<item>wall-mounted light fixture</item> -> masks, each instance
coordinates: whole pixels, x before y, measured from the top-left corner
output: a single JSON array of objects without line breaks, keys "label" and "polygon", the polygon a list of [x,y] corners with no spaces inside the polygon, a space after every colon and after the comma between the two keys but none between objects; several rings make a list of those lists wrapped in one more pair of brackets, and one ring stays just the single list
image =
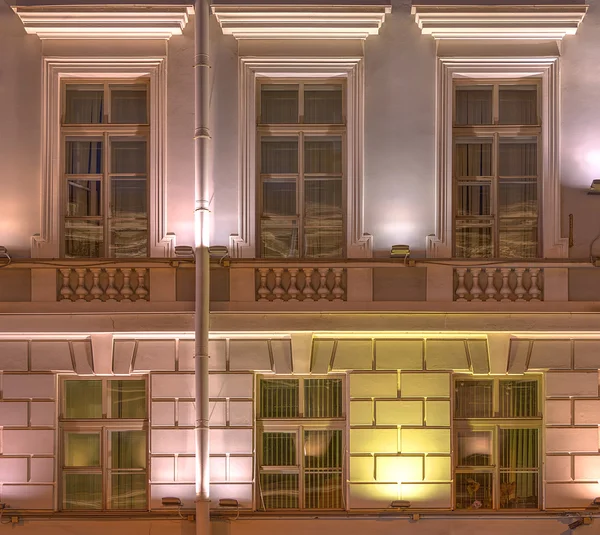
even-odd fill
[{"label": "wall-mounted light fixture", "polygon": [[411,506],[411,502],[407,500],[395,500],[390,503],[390,507],[392,508],[401,509],[405,509],[410,507]]},{"label": "wall-mounted light fixture", "polygon": [[222,507],[239,507],[239,504],[238,500],[234,499],[223,498],[219,500],[219,506]]},{"label": "wall-mounted light fixture", "polygon": [[588,195],[600,195],[600,179],[594,179],[591,184],[589,189],[587,192]]},{"label": "wall-mounted light fixture", "polygon": [[180,507],[183,505],[181,499],[177,497],[163,497],[162,500],[162,505],[166,507]]},{"label": "wall-mounted light fixture", "polygon": [[230,260],[228,248],[225,246],[220,245],[216,245],[208,248],[210,259],[212,261],[218,262],[221,265],[226,267],[229,266],[229,260]]},{"label": "wall-mounted light fixture", "polygon": [[175,246],[175,257],[179,258],[183,258],[194,259],[194,248],[188,245],[177,245],[179,246]]}]

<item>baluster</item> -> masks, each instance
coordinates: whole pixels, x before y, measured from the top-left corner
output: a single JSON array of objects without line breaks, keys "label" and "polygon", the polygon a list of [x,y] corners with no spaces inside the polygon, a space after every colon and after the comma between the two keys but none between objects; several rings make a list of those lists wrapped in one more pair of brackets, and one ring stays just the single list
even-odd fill
[{"label": "baluster", "polygon": [[302,292],[304,296],[304,300],[314,300],[315,295],[315,291],[312,285],[312,275],[314,271],[314,268],[302,268],[305,276],[305,283]]},{"label": "baluster", "polygon": [[287,292],[291,300],[298,300],[298,297],[301,291],[297,287],[296,283],[297,277],[299,270],[298,268],[287,268],[290,275],[290,284]]},{"label": "baluster", "polygon": [[272,291],[274,296],[274,300],[283,300],[283,296],[285,295],[285,291],[281,284],[282,276],[284,269],[282,268],[272,268],[275,275],[275,285]]},{"label": "baluster", "polygon": [[343,268],[333,268],[334,278],[334,286],[331,292],[336,300],[341,300],[345,292],[344,291],[341,285],[342,276],[343,272]]},{"label": "baluster", "polygon": [[455,271],[458,277],[458,285],[455,293],[457,297],[456,301],[467,301],[466,296],[468,292],[465,286],[464,279],[465,281],[466,268],[456,268]]},{"label": "baluster", "polygon": [[330,292],[327,286],[327,275],[329,272],[329,268],[317,268],[320,276],[320,285],[317,292],[321,300],[327,300],[328,296]]},{"label": "baluster", "polygon": [[83,268],[76,269],[78,277],[78,285],[74,293],[78,296],[78,299],[82,300],[86,298],[89,293],[85,286],[85,277],[87,270]]},{"label": "baluster", "polygon": [[485,290],[486,300],[487,301],[496,299],[497,291],[494,282],[495,275],[497,271],[495,268],[482,268],[487,277],[487,282]]},{"label": "baluster", "polygon": [[120,270],[123,275],[123,284],[120,293],[124,300],[129,300],[134,293],[131,287],[130,280],[132,269],[130,268],[120,268]]},{"label": "baluster", "polygon": [[538,276],[543,271],[539,268],[529,268],[530,275],[531,279],[531,283],[529,291],[529,295],[531,296],[531,301],[539,301],[541,298],[541,292],[540,288],[538,284]]},{"label": "baluster", "polygon": [[108,275],[108,283],[107,287],[105,291],[106,296],[111,300],[115,300],[118,295],[119,295],[119,291],[115,287],[115,280],[116,268],[105,268]]},{"label": "baluster", "polygon": [[481,272],[481,268],[470,268],[469,271],[471,272],[472,280],[472,285],[470,293],[472,297],[472,301],[481,301],[482,290],[480,286],[479,280],[479,276]]},{"label": "baluster", "polygon": [[511,272],[511,268],[501,268],[500,270],[502,277],[502,286],[500,290],[500,293],[502,297],[501,301],[510,301],[511,290],[509,284],[509,276]]},{"label": "baluster", "polygon": [[258,301],[268,301],[268,296],[270,293],[266,283],[268,274],[270,270],[269,268],[259,268],[258,271],[260,275],[260,285],[257,291],[258,297],[259,295]]},{"label": "baluster", "polygon": [[72,300],[74,293],[70,285],[70,280],[71,268],[62,268],[59,270],[62,275],[62,285],[59,292],[62,299],[68,300]]},{"label": "baluster", "polygon": [[145,285],[145,278],[146,268],[136,268],[135,273],[136,271],[138,283],[136,288],[135,293],[138,297],[138,298],[143,300],[147,299],[149,292]]},{"label": "baluster", "polygon": [[99,285],[99,281],[101,270],[100,268],[90,268],[93,278],[92,289],[91,287],[90,293],[94,299],[100,299],[104,292],[102,290]]},{"label": "baluster", "polygon": [[525,269],[523,268],[515,268],[516,278],[517,276],[516,285],[514,291],[514,293],[517,297],[516,301],[524,301],[525,299],[523,298],[526,293],[526,291],[523,285],[523,276]]}]

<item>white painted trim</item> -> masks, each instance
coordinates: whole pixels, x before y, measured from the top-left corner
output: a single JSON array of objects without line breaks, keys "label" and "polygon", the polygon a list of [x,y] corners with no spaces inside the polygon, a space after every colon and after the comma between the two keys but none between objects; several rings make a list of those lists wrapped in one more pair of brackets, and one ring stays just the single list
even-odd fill
[{"label": "white painted trim", "polygon": [[560,40],[566,36],[575,34],[586,13],[588,5],[534,5],[526,6],[504,5],[458,5],[450,6],[414,5],[411,11],[422,33],[430,35],[435,39],[532,39],[541,40],[545,39]]},{"label": "white painted trim", "polygon": [[541,237],[544,258],[568,258],[568,244],[566,239],[561,237],[560,220],[561,209],[560,202],[560,85],[558,57],[546,57],[524,58],[438,58],[437,75],[436,130],[437,179],[436,184],[436,234],[427,238],[427,258],[450,258],[452,254],[453,227],[452,192],[452,84],[454,78],[463,77],[483,78],[522,77],[536,77],[542,80],[542,223]]},{"label": "white painted trim", "polygon": [[346,240],[347,258],[363,258],[372,256],[372,236],[364,233],[363,201],[364,159],[364,74],[363,59],[359,57],[341,58],[244,58],[240,58],[239,125],[240,167],[238,233],[230,236],[230,254],[237,258],[254,258],[256,254],[256,163],[255,158],[256,140],[256,81],[258,77],[315,78],[343,77],[347,80],[347,186],[346,197],[347,207]]},{"label": "white painted trim", "polygon": [[92,78],[130,79],[144,77],[149,79],[150,89],[150,129],[149,148],[150,158],[149,181],[149,257],[170,257],[175,244],[175,235],[167,234],[166,193],[166,58],[88,58],[46,57],[43,62],[42,149],[41,206],[41,233],[32,238],[32,258],[56,258],[60,256],[61,246],[61,187],[60,164],[61,154],[60,131],[61,81],[65,79]]},{"label": "white painted trim", "polygon": [[192,11],[190,6],[147,6],[133,5],[129,6],[103,5],[101,6],[13,6],[14,12],[19,16],[27,33],[37,35],[41,39],[168,39],[174,35],[181,35]]},{"label": "white painted trim", "polygon": [[391,12],[391,6],[384,1],[379,5],[316,5],[304,6],[284,4],[260,5],[243,3],[235,4],[212,4],[212,11],[220,25],[224,34],[232,35],[237,39],[324,39],[328,38],[343,39],[365,39],[370,35],[377,35],[386,15]]}]

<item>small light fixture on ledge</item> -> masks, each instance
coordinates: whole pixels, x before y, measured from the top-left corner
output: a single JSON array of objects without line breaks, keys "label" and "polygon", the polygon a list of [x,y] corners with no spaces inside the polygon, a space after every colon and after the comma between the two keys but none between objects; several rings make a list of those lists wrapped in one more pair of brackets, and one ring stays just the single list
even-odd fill
[{"label": "small light fixture on ledge", "polygon": [[405,258],[409,256],[410,254],[410,249],[409,245],[393,245],[390,254],[391,258]]},{"label": "small light fixture on ledge", "polygon": [[10,256],[6,247],[2,246],[0,246],[0,260],[6,259],[5,263],[0,264],[0,267],[4,267],[8,266],[11,262],[12,260]]},{"label": "small light fixture on ledge", "polygon": [[218,262],[221,266],[228,267],[230,262],[228,261],[230,260],[228,248],[225,246],[220,245],[216,245],[208,248],[210,260]]},{"label": "small light fixture on ledge", "polygon": [[175,257],[177,258],[194,259],[194,248],[188,245],[177,245],[179,246],[175,246]]},{"label": "small light fixture on ledge", "polygon": [[596,497],[592,502],[592,504],[596,506],[600,506],[600,497]]},{"label": "small light fixture on ledge", "polygon": [[395,500],[390,503],[390,507],[392,508],[399,509],[405,509],[410,507],[411,506],[411,502],[407,500]]},{"label": "small light fixture on ledge", "polygon": [[222,507],[239,507],[239,501],[235,499],[223,498],[219,500],[219,506]]},{"label": "small light fixture on ledge", "polygon": [[180,507],[183,505],[181,499],[177,497],[163,497],[162,500],[162,505],[166,507]]},{"label": "small light fixture on ledge", "polygon": [[594,179],[591,184],[589,189],[587,192],[588,195],[600,195],[600,179]]}]

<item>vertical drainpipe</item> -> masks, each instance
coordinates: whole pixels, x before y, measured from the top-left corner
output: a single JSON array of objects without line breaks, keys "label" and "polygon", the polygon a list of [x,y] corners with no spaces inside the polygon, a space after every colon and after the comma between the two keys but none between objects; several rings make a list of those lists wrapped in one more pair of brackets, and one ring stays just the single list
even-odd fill
[{"label": "vertical drainpipe", "polygon": [[195,165],[195,283],[195,403],[196,407],[195,438],[195,447],[196,535],[210,535],[209,501],[209,405],[208,382],[209,294],[209,276],[210,272],[208,251],[210,231],[209,223],[209,144],[210,140],[209,119],[209,0],[195,0],[195,59],[194,63],[195,87],[195,120],[194,143]]}]

